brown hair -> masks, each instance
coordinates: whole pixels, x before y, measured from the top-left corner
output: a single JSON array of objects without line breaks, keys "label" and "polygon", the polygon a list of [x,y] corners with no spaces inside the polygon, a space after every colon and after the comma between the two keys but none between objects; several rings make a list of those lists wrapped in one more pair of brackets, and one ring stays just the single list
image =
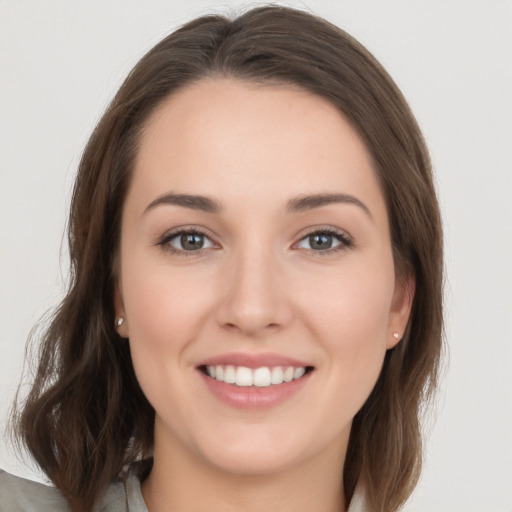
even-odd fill
[{"label": "brown hair", "polygon": [[441,347],[442,321],[442,238],[439,212],[427,150],[417,124],[397,86],[370,53],[345,32],[316,16],[288,8],[272,6],[255,8],[234,19],[213,15],[195,19],[165,38],[142,58],[123,83],[92,135],[81,160],[73,194],[69,224],[71,277],[68,291],[43,338],[35,382],[20,412],[15,415],[16,432],[38,463],[76,511],[89,509],[109,482],[120,472],[122,466],[144,456],[152,448],[154,412],[137,384],[127,344],[121,341],[114,327],[114,303],[115,265],[119,243],[121,213],[142,129],[151,114],[173,91],[209,76],[231,76],[254,83],[293,84],[330,101],[355,126],[370,152],[387,202],[397,276],[414,275],[416,287],[411,316],[405,336],[397,346],[387,352],[380,377],[372,393],[354,419],[344,469],[344,492],[349,503],[359,478],[364,484],[370,511],[396,511],[409,496],[418,479],[421,463],[420,418],[424,405],[436,387]]}]

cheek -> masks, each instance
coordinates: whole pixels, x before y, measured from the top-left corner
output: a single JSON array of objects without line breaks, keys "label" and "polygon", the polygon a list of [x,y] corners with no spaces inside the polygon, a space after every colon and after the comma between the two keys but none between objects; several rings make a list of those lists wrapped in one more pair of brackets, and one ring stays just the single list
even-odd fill
[{"label": "cheek", "polygon": [[198,287],[198,283],[205,282],[206,276],[195,276],[191,279],[188,273],[180,269],[172,269],[163,264],[138,264],[137,258],[133,257],[126,260],[123,270],[123,298],[129,324],[130,339],[142,340],[150,345],[164,344],[162,348],[169,346],[171,339],[175,345],[176,340],[185,340],[192,336],[210,302],[207,290]]},{"label": "cheek", "polygon": [[338,380],[343,389],[353,391],[361,399],[369,394],[379,375],[385,353],[391,304],[394,288],[394,275],[392,261],[385,272],[379,265],[374,268],[368,265],[364,271],[343,272],[334,278],[323,281],[317,292],[317,300],[304,302],[303,317],[309,329],[322,347],[331,369],[330,378]]},{"label": "cheek", "polygon": [[304,288],[310,291],[302,296],[303,308],[319,330],[327,337],[339,338],[338,342],[348,346],[369,342],[385,342],[386,332],[394,289],[394,275],[392,263],[387,269],[375,268],[369,265],[363,268],[344,270],[324,277],[317,275]]},{"label": "cheek", "polygon": [[140,385],[148,399],[157,410],[158,404],[154,401],[162,384],[176,375],[176,364],[178,360],[173,355],[180,352],[180,348],[176,342],[179,338],[176,331],[177,327],[173,321],[176,315],[170,315],[166,308],[169,294],[163,294],[164,289],[156,276],[146,270],[141,272],[127,262],[124,269],[123,284],[123,291],[124,305],[127,317],[130,349],[135,372]]},{"label": "cheek", "polygon": [[192,348],[206,322],[212,317],[212,297],[214,290],[210,287],[205,287],[204,283],[211,281],[208,269],[196,270],[194,276],[184,268],[172,268],[161,262],[148,262],[148,257],[138,256],[136,250],[127,252],[122,267],[123,297],[127,320],[130,348],[134,367],[139,383],[153,406],[158,410],[158,401],[164,388],[172,395],[172,390],[183,389],[184,383],[179,380],[183,369],[188,369],[191,363]]},{"label": "cheek", "polygon": [[179,416],[181,411],[186,409],[185,396],[180,390],[186,389],[189,384],[183,381],[183,370],[189,362],[187,349],[196,340],[207,306],[203,295],[197,292],[197,283],[191,284],[184,271],[176,270],[172,271],[163,264],[152,265],[137,259],[135,252],[123,262],[122,274],[124,305],[128,324],[130,348],[134,369],[139,383],[148,400],[159,414],[165,414],[171,404],[175,416]]},{"label": "cheek", "polygon": [[129,266],[123,281],[125,307],[128,320],[130,342],[132,346],[143,345],[147,351],[157,351],[172,348],[172,344],[170,339],[171,333],[176,333],[176,328],[172,326],[172,320],[177,315],[171,315],[169,309],[170,298],[174,292],[166,288],[158,277],[147,272],[130,271]]}]

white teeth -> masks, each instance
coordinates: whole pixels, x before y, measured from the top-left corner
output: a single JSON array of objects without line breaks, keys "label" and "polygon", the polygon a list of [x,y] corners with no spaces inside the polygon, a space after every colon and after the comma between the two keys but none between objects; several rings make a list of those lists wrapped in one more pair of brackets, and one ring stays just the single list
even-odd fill
[{"label": "white teeth", "polygon": [[287,383],[300,378],[305,375],[306,367],[287,367],[277,366],[272,368],[264,367],[253,369],[241,366],[237,367],[230,365],[225,366],[219,365],[206,367],[206,372],[210,377],[228,384],[235,384],[236,386],[245,387],[253,386],[258,387],[266,387],[272,385],[278,385],[284,382]]},{"label": "white teeth", "polygon": [[295,369],[294,374],[294,379],[298,379],[304,375],[305,373],[305,368],[303,367],[299,367]]},{"label": "white teeth", "polygon": [[232,384],[236,382],[236,375],[235,368],[232,366],[226,366],[224,373],[224,382],[227,383]]},{"label": "white teeth", "polygon": [[282,367],[275,367],[272,369],[271,376],[271,384],[279,384],[283,383],[283,371]]},{"label": "white teeth", "polygon": [[270,386],[271,382],[271,373],[268,367],[261,367],[263,368],[258,368],[254,370],[253,375],[253,380],[254,386],[263,387]]},{"label": "white teeth", "polygon": [[283,378],[284,382],[291,382],[293,379],[294,375],[294,371],[295,371],[293,367],[287,367],[285,371],[284,370],[284,374]]},{"label": "white teeth", "polygon": [[253,385],[253,373],[251,369],[244,367],[238,367],[236,371],[236,385],[245,387]]}]

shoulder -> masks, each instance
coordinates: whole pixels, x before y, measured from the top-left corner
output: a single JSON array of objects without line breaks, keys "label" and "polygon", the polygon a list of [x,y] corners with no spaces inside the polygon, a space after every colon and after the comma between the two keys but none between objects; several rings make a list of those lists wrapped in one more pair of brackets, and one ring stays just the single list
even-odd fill
[{"label": "shoulder", "polygon": [[[71,512],[68,503],[59,490],[53,487],[12,475],[0,469],[0,512]],[[136,466],[131,468],[122,476],[116,479],[108,486],[95,509],[99,512],[140,512],[148,512],[143,500],[140,488],[139,468]]]},{"label": "shoulder", "polygon": [[15,476],[8,473],[0,469],[0,512],[71,512],[66,500],[56,488]]},{"label": "shoulder", "polygon": [[141,482],[147,475],[152,465],[152,459],[147,459],[135,462],[125,467],[119,476],[109,485],[97,506],[97,512],[148,512],[147,508],[143,499],[141,489]]},{"label": "shoulder", "polygon": [[348,512],[368,512],[369,510],[366,500],[364,489],[360,482],[356,487],[355,492],[349,505]]}]

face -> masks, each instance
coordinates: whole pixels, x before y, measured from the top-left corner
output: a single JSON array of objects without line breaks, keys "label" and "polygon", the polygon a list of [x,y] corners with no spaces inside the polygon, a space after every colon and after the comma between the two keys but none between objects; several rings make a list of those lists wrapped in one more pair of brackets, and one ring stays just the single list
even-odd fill
[{"label": "face", "polygon": [[393,333],[404,333],[411,300],[395,277],[385,201],[365,146],[343,116],[325,100],[298,89],[253,85],[234,80],[212,78],[186,88],[170,97],[151,117],[144,132],[123,214],[116,312],[125,319],[118,332],[129,339],[135,371],[143,391],[156,411],[155,454],[168,450],[230,472],[256,474],[281,470],[333,454],[342,461],[352,419],[366,400],[378,377],[386,350],[397,342]]}]

